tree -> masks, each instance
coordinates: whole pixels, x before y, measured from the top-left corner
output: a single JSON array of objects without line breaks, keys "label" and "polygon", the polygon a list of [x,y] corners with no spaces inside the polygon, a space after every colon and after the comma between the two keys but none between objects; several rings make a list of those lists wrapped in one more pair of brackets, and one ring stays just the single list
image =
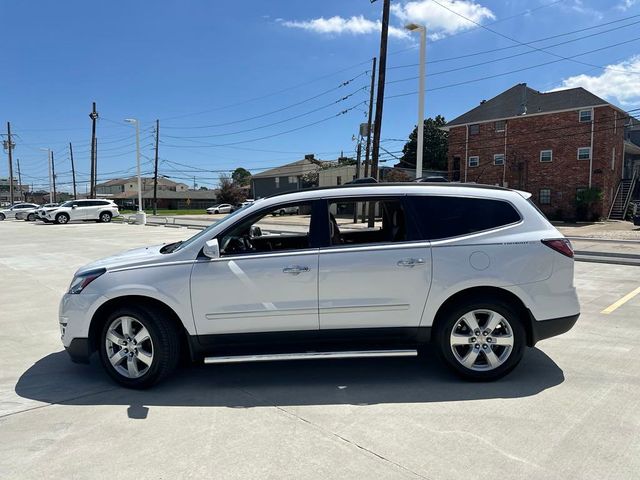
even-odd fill
[{"label": "tree", "polygon": [[[448,133],[440,129],[446,124],[445,118],[439,114],[435,119],[427,118],[424,123],[423,168],[435,170],[447,170],[448,137]],[[417,125],[413,130],[409,137],[409,141],[404,146],[400,163],[395,166],[406,168],[416,168],[417,140]]]},{"label": "tree", "polygon": [[236,205],[242,202],[246,199],[246,194],[242,188],[232,180],[232,178],[226,175],[221,175],[219,181],[219,187],[217,197],[218,203],[228,203],[232,205]]},{"label": "tree", "polygon": [[411,182],[412,178],[405,171],[395,168],[390,170],[385,174],[384,181],[387,182],[394,182],[398,183],[407,182]]},{"label": "tree", "polygon": [[233,172],[231,176],[233,182],[240,186],[245,186],[249,185],[252,176],[250,172],[242,167],[237,167]]}]

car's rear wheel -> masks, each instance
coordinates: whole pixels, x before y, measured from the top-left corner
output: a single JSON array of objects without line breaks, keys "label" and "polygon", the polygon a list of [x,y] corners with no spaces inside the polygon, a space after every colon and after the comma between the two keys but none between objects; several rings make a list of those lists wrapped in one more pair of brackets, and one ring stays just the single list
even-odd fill
[{"label": "car's rear wheel", "polygon": [[285,214],[285,210],[283,209],[282,209],[279,211],[279,215],[282,216],[286,215]]},{"label": "car's rear wheel", "polygon": [[31,213],[29,215],[28,213],[26,220],[29,221],[35,221],[36,217],[35,218],[35,214]]},{"label": "car's rear wheel", "polygon": [[2,213],[0,213],[0,221],[4,221],[6,218],[6,216]]},{"label": "car's rear wheel", "polygon": [[112,379],[125,387],[141,389],[150,387],[172,373],[178,364],[180,344],[175,325],[160,312],[153,309],[140,307],[124,307],[112,312],[105,323],[99,340],[101,361],[105,369]]},{"label": "car's rear wheel", "polygon": [[99,221],[102,223],[108,223],[110,222],[112,218],[112,214],[109,212],[102,212],[99,217]]},{"label": "car's rear wheel", "polygon": [[501,301],[489,301],[480,300],[467,302],[447,312],[437,324],[435,338],[440,356],[450,368],[463,377],[471,380],[488,381],[501,378],[515,368],[522,358],[526,344],[526,334],[516,310],[510,305]]},{"label": "car's rear wheel", "polygon": [[70,218],[68,214],[64,213],[59,213],[55,218],[56,223],[61,224],[66,224],[69,222]]}]

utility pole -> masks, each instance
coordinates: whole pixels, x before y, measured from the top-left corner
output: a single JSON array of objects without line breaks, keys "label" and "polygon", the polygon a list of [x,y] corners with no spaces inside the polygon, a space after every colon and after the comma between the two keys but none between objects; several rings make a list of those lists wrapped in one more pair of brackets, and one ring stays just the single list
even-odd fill
[{"label": "utility pole", "polygon": [[23,194],[22,184],[21,179],[21,175],[20,164],[19,159],[16,159],[17,163],[18,177],[18,184],[19,196],[21,197],[21,201],[26,201],[26,192]]},{"label": "utility pole", "polygon": [[382,28],[381,33],[381,41],[380,45],[378,79],[375,118],[373,127],[374,133],[372,155],[371,176],[377,179],[378,173],[380,135],[381,132],[385,85],[386,65],[388,35],[390,4],[390,0],[383,0]]},{"label": "utility pole", "polygon": [[92,121],[91,155],[90,191],[89,198],[95,198],[95,188],[97,172],[97,163],[96,140],[96,122],[98,118],[98,113],[96,110],[96,102],[93,102],[93,106],[92,111],[89,115]]},{"label": "utility pole", "polygon": [[74,200],[78,199],[77,198],[76,181],[75,173],[74,160],[72,146],[72,145],[70,141],[69,146],[70,158],[72,171],[73,191],[74,196]]},{"label": "utility pole", "polygon": [[157,216],[157,191],[158,169],[158,164],[159,142],[159,120],[156,120],[156,134],[155,151],[154,174],[154,178],[153,201],[153,214]]},{"label": "utility pole", "polygon": [[375,79],[375,73],[377,58],[373,56],[372,63],[371,75],[370,94],[368,116],[368,122],[367,137],[365,151],[365,166],[364,177],[369,177],[370,145],[371,147],[372,122],[373,104],[374,97]]},{"label": "utility pole", "polygon": [[55,168],[54,153],[52,150],[51,155],[51,163],[53,187],[53,194],[54,198],[53,203],[57,203],[56,181]]},{"label": "utility pole", "polygon": [[[360,178],[361,158],[361,153],[362,139],[361,135],[358,135],[358,140],[356,154],[356,179]],[[356,202],[354,205],[353,219],[353,223],[358,223],[358,205]]]},{"label": "utility pole", "polygon": [[12,142],[10,123],[11,122],[7,122],[7,141],[4,142],[5,150],[6,148],[8,152],[9,172],[9,179],[10,201],[12,206],[14,202],[13,170],[12,151],[15,145]]}]

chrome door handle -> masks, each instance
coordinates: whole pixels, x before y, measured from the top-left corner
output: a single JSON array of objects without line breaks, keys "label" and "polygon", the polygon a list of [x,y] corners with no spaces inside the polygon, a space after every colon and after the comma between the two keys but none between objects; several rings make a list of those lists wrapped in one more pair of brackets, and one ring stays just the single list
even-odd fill
[{"label": "chrome door handle", "polygon": [[302,266],[294,265],[296,266],[291,266],[283,268],[283,273],[285,273],[294,275],[298,275],[301,273],[310,271],[308,266]]},{"label": "chrome door handle", "polygon": [[398,260],[397,265],[401,267],[413,267],[417,265],[425,264],[425,260],[422,258],[405,258],[405,259]]}]

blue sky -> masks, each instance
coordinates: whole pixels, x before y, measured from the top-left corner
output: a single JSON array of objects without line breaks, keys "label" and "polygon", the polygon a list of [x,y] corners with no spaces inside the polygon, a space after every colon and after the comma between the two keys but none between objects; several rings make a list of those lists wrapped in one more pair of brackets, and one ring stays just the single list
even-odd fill
[{"label": "blue sky", "polygon": [[[219,172],[241,166],[253,172],[299,159],[307,152],[327,160],[355,152],[352,136],[365,119],[370,59],[378,54],[381,0],[372,4],[367,0],[327,0],[320,2],[273,0],[220,1],[202,0],[108,1],[67,0],[63,2],[3,0],[3,73],[0,77],[0,120],[11,121],[24,182],[47,186],[46,146],[54,149],[59,183],[66,190],[71,180],[68,141],[73,143],[79,183],[88,180],[91,101],[98,104],[99,181],[135,173],[134,129],[122,121],[128,117],[140,118],[144,172],[152,172],[153,123],[160,118],[160,173],[191,184],[214,186]],[[390,164],[417,121],[417,39],[401,29],[410,20],[428,25],[426,116],[442,114],[449,120],[517,83],[524,82],[539,90],[583,86],[628,110],[640,107],[640,0],[393,0],[382,143]],[[534,48],[515,44],[588,29],[533,44]],[[0,164],[0,176],[7,176],[6,154]],[[602,50],[566,60],[559,59],[598,49]]]}]

